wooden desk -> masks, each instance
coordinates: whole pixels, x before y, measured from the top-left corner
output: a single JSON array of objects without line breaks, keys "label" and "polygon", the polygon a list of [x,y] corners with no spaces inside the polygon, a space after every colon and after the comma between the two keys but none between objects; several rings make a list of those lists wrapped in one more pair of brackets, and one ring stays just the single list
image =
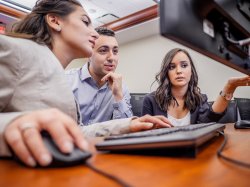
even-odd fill
[{"label": "wooden desk", "polygon": [[[216,152],[223,140],[222,136],[210,143],[205,149],[200,152],[196,158],[176,158],[156,156],[125,155],[107,154],[97,154],[90,160],[93,165],[103,170],[120,178],[133,186],[153,187],[180,186],[186,186],[190,187],[197,186],[213,186],[228,187],[235,186],[239,187],[250,186],[250,170],[227,162],[218,158]],[[32,169],[26,168],[10,160],[0,160],[0,187],[56,187],[60,186],[71,187],[108,187],[119,186],[116,183],[97,174],[90,169],[83,165],[69,168],[53,169]],[[250,163],[250,130],[235,130],[230,123],[225,130],[229,140],[224,152],[225,155]]]}]

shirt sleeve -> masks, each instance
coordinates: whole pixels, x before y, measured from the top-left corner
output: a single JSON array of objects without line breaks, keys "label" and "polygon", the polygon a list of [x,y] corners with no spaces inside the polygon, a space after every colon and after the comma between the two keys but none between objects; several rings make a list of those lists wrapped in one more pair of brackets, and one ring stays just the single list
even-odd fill
[{"label": "shirt sleeve", "polygon": [[0,38],[0,81],[1,85],[0,90],[0,156],[10,156],[10,152],[6,143],[4,139],[4,134],[3,134],[6,127],[13,119],[22,114],[21,112],[6,112],[5,110],[13,96],[15,92],[15,89],[21,76],[20,70],[22,69],[20,63],[20,57],[17,49],[15,52],[15,46],[9,45],[8,46],[9,43],[5,41],[4,35],[3,38]]},{"label": "shirt sleeve", "polygon": [[130,102],[131,97],[129,92],[127,88],[124,88],[123,95],[124,93],[124,96],[122,100],[118,102],[113,103],[113,107],[114,109],[113,114],[113,118],[111,119],[119,119],[132,117],[133,115]]},{"label": "shirt sleeve", "polygon": [[92,137],[100,137],[114,135],[122,134],[130,132],[129,127],[130,124],[132,119],[135,119],[133,118],[127,118],[123,119],[117,119],[99,123],[91,124],[92,125],[84,126],[85,125],[80,126],[82,131],[85,136]]},{"label": "shirt sleeve", "polygon": [[220,120],[222,116],[226,113],[227,109],[223,112],[219,113],[214,112],[212,108],[212,102],[210,105],[207,100],[208,100],[206,95],[204,94],[203,93],[202,103],[200,107],[199,106],[198,118],[197,123],[201,123],[216,122]]}]

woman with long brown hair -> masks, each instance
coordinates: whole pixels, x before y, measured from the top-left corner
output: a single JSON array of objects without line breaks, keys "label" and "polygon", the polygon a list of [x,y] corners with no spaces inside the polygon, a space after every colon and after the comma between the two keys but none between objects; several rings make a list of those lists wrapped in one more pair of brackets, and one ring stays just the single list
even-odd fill
[{"label": "woman with long brown hair", "polygon": [[156,76],[156,80],[159,85],[155,92],[153,92],[144,97],[142,114],[159,115],[165,115],[173,126],[181,126],[190,124],[203,123],[215,121],[218,121],[224,114],[228,104],[232,97],[235,90],[238,86],[247,86],[250,81],[250,77],[248,76],[236,78],[230,78],[219,95],[215,102],[211,106],[207,101],[207,96],[201,93],[198,84],[198,76],[192,58],[186,50],[178,48],[176,48],[169,51],[164,57],[160,71]]}]

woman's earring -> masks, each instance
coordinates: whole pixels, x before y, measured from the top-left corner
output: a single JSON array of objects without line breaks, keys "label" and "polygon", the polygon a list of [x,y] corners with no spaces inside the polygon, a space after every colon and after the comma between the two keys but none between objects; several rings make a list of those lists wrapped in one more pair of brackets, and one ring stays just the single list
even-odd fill
[{"label": "woman's earring", "polygon": [[57,27],[56,29],[59,33],[61,31],[61,27]]}]

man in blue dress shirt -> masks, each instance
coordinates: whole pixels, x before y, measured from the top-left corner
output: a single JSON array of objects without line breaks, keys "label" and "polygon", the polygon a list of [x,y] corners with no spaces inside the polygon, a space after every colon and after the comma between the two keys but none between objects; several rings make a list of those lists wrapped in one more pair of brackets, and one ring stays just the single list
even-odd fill
[{"label": "man in blue dress shirt", "polygon": [[79,69],[74,69],[70,70],[65,73],[68,79],[73,92],[79,104],[82,117],[82,121],[84,125],[88,125],[94,123],[101,122],[113,119],[117,119],[126,118],[133,116],[131,108],[130,99],[130,95],[128,90],[122,82],[122,76],[115,72],[119,59],[119,49],[117,41],[115,37],[115,33],[111,30],[103,27],[100,27],[96,29],[100,36],[95,42],[93,53],[88,62],[84,66]]}]

